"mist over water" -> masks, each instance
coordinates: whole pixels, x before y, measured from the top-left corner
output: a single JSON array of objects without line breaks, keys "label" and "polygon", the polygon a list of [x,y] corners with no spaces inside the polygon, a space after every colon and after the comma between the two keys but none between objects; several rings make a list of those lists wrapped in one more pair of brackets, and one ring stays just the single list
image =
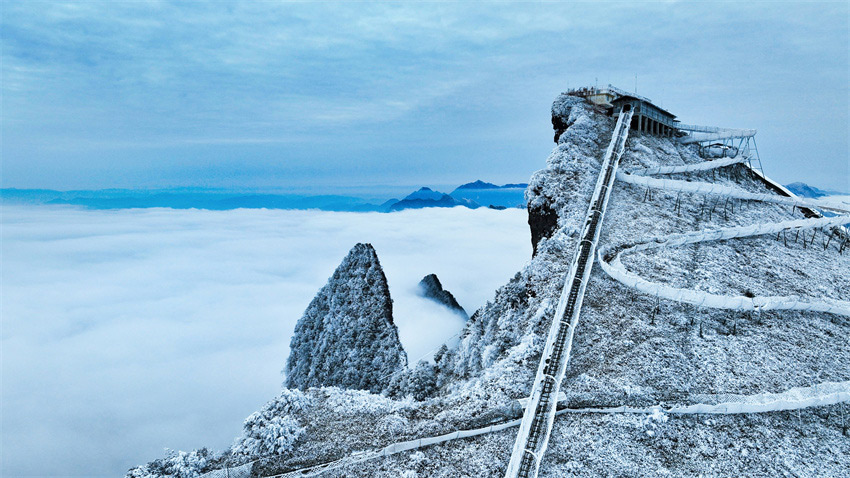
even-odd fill
[{"label": "mist over water", "polygon": [[463,322],[457,315],[416,295],[417,282],[432,272],[471,314],[529,260],[531,250],[525,210],[416,209],[392,214],[240,209],[227,211],[151,209],[93,211],[64,207],[2,206],[2,421],[2,476],[120,476],[130,467],[163,455],[163,447],[188,450],[205,446],[223,450],[240,431],[242,420],[279,392],[292,329],[311,300],[355,242],[372,242],[386,273],[394,303],[394,316],[411,364],[460,330]]}]

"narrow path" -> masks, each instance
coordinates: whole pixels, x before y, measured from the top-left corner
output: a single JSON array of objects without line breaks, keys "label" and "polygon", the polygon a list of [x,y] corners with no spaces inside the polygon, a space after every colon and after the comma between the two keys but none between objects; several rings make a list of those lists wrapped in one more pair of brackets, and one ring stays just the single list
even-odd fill
[{"label": "narrow path", "polygon": [[[723,396],[720,401],[665,407],[658,405],[650,407],[630,407],[626,406],[602,408],[561,409],[557,411],[556,415],[580,413],[608,413],[655,414],[660,412],[670,414],[722,414],[726,415],[737,414],[760,413],[794,410],[850,402],[850,381],[842,382],[825,382],[809,387],[798,387],[779,393],[767,393],[745,396],[741,395]],[[318,476],[324,472],[382,457],[459,439],[482,435],[521,425],[522,418],[471,430],[460,430],[442,435],[393,443],[381,449],[364,452],[358,452],[341,459],[264,478],[288,478]],[[214,478],[213,475],[207,474],[198,478]]]},{"label": "narrow path", "polygon": [[[377,450],[358,452],[337,460],[265,478],[286,478],[316,476],[324,472],[414,449],[520,426],[506,477],[536,477],[549,437],[555,416],[567,413],[706,414],[733,414],[774,412],[850,402],[850,382],[826,382],[810,387],[800,387],[779,393],[766,393],[748,396],[728,395],[714,402],[675,406],[591,408],[557,410],[557,402],[563,397],[560,388],[569,358],[582,300],[593,261],[589,259],[596,249],[600,228],[614,179],[651,188],[791,205],[796,207],[833,210],[843,215],[699,231],[661,236],[630,243],[606,245],[597,250],[597,257],[603,270],[624,285],[656,297],[702,306],[746,311],[776,309],[811,310],[850,316],[850,302],[832,299],[806,300],[795,297],[762,296],[750,297],[728,296],[672,287],[647,281],[626,269],[618,259],[625,252],[776,233],[780,231],[835,227],[847,238],[847,231],[841,226],[850,223],[850,212],[813,201],[753,193],[717,184],[649,178],[646,176],[710,170],[748,161],[745,156],[690,165],[644,169],[628,173],[616,172],[628,134],[631,112],[620,114],[612,140],[606,153],[577,250],[547,339],[530,398],[526,400],[524,418],[470,430],[460,430],[442,435],[394,443]],[[216,470],[198,478],[218,478],[224,470]]]},{"label": "narrow path", "polygon": [[628,287],[652,296],[698,306],[743,311],[776,310],[793,310],[826,312],[850,317],[850,301],[825,298],[812,300],[791,296],[761,296],[751,297],[714,294],[696,290],[672,287],[662,283],[648,281],[627,269],[619,259],[625,253],[651,249],[669,248],[682,245],[779,233],[783,231],[798,231],[817,228],[831,228],[833,233],[843,237],[838,240],[847,241],[847,232],[843,225],[850,224],[850,211],[821,204],[817,201],[813,201],[779,196],[774,194],[757,194],[726,186],[711,183],[649,178],[645,176],[709,170],[747,162],[745,157],[734,158],[690,165],[639,170],[631,173],[618,173],[617,178],[625,182],[668,191],[715,195],[726,198],[760,201],[814,209],[828,209],[843,215],[831,217],[821,217],[696,231],[682,234],[669,234],[644,239],[634,242],[605,245],[599,248],[597,255],[602,269],[613,278]]}]

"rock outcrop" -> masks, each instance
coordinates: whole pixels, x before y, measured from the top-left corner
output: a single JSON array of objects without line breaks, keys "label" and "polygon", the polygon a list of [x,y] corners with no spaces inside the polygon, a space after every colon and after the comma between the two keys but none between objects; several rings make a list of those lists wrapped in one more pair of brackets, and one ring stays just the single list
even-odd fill
[{"label": "rock outcrop", "polygon": [[369,244],[358,243],[337,268],[325,286],[320,290],[296,325],[285,370],[287,387],[305,390],[310,387],[330,386],[368,390],[375,394],[384,390],[394,372],[407,366],[407,358],[398,337],[398,332],[392,318],[392,303],[386,279],[374,248]]},{"label": "rock outcrop", "polygon": [[433,300],[443,305],[466,318],[468,318],[468,314],[459,304],[453,295],[448,291],[443,288],[441,283],[435,274],[429,274],[422,279],[419,283],[419,292],[422,296]]}]

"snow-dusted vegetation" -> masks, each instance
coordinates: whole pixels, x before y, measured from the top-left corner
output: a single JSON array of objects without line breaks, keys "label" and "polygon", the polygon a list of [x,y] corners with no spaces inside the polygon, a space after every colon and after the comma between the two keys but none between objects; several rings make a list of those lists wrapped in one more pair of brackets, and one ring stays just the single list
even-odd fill
[{"label": "snow-dusted vegetation", "polygon": [[231,449],[232,455],[238,459],[242,458],[255,459],[270,456],[278,456],[287,454],[304,429],[292,415],[303,410],[309,406],[309,399],[298,390],[284,389],[278,397],[266,404],[264,408],[248,417],[245,421],[242,435],[237,438]]},{"label": "snow-dusted vegetation", "polygon": [[[516,420],[523,411],[517,400],[528,396],[548,327],[578,240],[579,232],[614,121],[581,99],[562,94],[553,105],[553,123],[560,133],[546,168],[533,176],[526,193],[535,254],[528,264],[470,317],[458,341],[440,349],[431,363],[424,362],[394,378],[383,395],[331,387],[306,389],[310,406],[285,411],[300,432],[283,454],[267,454],[254,471],[266,476],[378,450],[392,443]],[[807,311],[763,311],[759,314],[704,308],[641,294],[594,267],[574,341],[571,361],[561,388],[566,396],[560,407],[685,407],[696,404],[717,404],[734,397],[763,394],[850,380],[850,320],[840,315]],[[801,410],[735,415],[678,415],[655,408],[651,414],[561,414],[557,419],[539,476],[842,476],[850,466],[847,405],[840,403]],[[638,252],[624,256],[624,265],[650,279],[718,293],[747,296],[782,293],[847,300],[850,254],[835,245],[816,247],[770,235]],[[698,193],[650,192],[638,185],[615,182],[599,243],[637,242],[642,238],[714,228],[802,219],[800,211],[785,205],[743,200],[718,210],[715,199]],[[403,476],[407,477],[496,476],[503,475],[517,431],[509,428],[325,470],[321,476]],[[696,147],[649,135],[632,134],[620,166],[626,170],[703,163]],[[711,181],[760,194],[771,194],[746,166],[735,163],[719,170],[675,174],[672,179]]]},{"label": "snow-dusted vegetation", "polygon": [[206,470],[215,463],[214,459],[215,455],[206,448],[189,452],[168,450],[165,457],[152,462],[132,469],[128,471],[127,477],[132,478],[157,478],[165,476],[176,478],[195,478],[202,472]]},{"label": "snow-dusted vegetation", "polygon": [[365,389],[378,393],[385,389],[394,373],[404,369],[407,364],[407,356],[399,340],[397,328],[393,322],[392,303],[386,278],[372,244],[356,244],[311,303],[296,325],[285,370],[287,387],[303,389],[313,386],[339,386],[344,388]]}]

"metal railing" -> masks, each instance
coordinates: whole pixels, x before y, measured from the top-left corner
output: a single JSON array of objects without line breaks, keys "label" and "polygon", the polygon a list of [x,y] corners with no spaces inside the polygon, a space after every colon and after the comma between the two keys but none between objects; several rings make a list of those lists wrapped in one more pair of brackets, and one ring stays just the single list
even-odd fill
[{"label": "metal railing", "polygon": [[505,476],[509,478],[522,477],[536,477],[547,446],[555,413],[560,384],[564,377],[572,346],[572,340],[577,324],[583,298],[593,262],[592,258],[599,238],[599,233],[618,165],[624,150],[633,111],[626,111],[619,114],[612,139],[603,159],[602,166],[586,217],[585,225],[553,319],[532,389],[517,436]]}]

